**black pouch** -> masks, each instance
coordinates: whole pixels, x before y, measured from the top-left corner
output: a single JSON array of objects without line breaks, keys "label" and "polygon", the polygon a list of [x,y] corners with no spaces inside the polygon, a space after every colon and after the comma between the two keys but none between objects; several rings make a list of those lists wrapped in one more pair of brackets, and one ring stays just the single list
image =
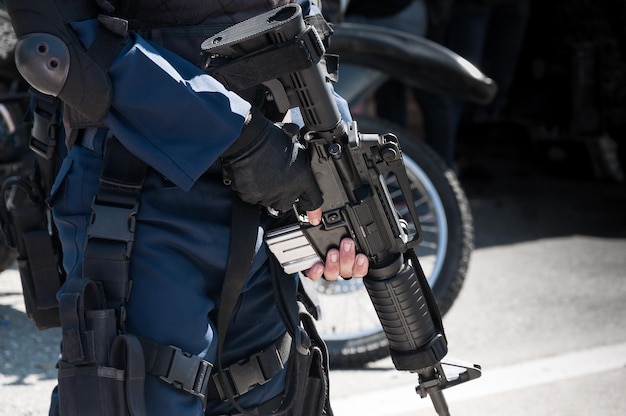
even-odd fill
[{"label": "black pouch", "polygon": [[100,365],[88,365],[76,366],[61,360],[58,374],[60,415],[100,416],[145,416],[144,382],[145,374],[144,359],[140,343],[135,337],[128,335],[119,335],[113,342],[109,359],[110,366]]},{"label": "black pouch", "polygon": [[59,369],[58,382],[60,414],[63,416],[67,415],[104,416],[122,416],[126,415],[124,399],[124,371],[112,367],[92,366],[74,366],[61,360]]}]

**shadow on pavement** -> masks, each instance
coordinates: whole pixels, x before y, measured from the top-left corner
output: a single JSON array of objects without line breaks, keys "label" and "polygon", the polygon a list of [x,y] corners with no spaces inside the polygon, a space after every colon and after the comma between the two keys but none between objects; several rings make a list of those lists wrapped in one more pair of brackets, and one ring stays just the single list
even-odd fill
[{"label": "shadow on pavement", "polygon": [[[48,380],[57,378],[55,366],[59,353],[60,330],[57,328],[39,331],[22,310],[16,309],[15,305],[22,301],[22,294],[12,290],[0,292],[0,386],[33,384],[36,380]],[[4,274],[1,279],[8,279]],[[0,286],[6,282],[0,282]]]},{"label": "shadow on pavement", "polygon": [[510,244],[539,239],[581,235],[608,238],[622,238],[626,236],[626,184],[595,177],[587,155],[582,151],[565,151],[559,157],[549,154],[555,150],[525,139],[513,136],[501,136],[494,138],[468,139],[458,145],[462,154],[460,180],[470,202],[474,219],[476,248]]}]

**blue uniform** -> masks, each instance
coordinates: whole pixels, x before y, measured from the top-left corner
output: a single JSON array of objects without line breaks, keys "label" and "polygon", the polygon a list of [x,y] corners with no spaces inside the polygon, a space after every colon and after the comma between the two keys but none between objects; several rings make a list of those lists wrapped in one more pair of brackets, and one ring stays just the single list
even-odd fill
[{"label": "blue uniform", "polygon": [[[137,219],[136,238],[131,258],[130,275],[133,285],[127,308],[127,329],[129,333],[146,337],[165,345],[174,345],[214,363],[216,350],[215,325],[209,315],[215,312],[228,255],[232,200],[230,189],[217,180],[201,179],[187,191],[176,186],[154,170],[150,170],[143,189]],[[69,279],[81,276],[83,248],[102,161],[101,134],[92,149],[79,145],[74,146],[64,161],[51,197],[55,219],[63,245],[64,263]],[[224,348],[224,362],[248,356],[280,337],[286,331],[275,305],[267,263],[267,251],[260,239],[263,233],[260,229],[255,259],[248,281],[236,309]],[[193,396],[175,389],[150,375],[146,375],[147,410],[149,415],[197,415],[202,413],[200,401]],[[258,388],[244,396],[241,403],[246,406],[262,402],[282,392],[282,380],[278,377],[262,388]]]},{"label": "blue uniform", "polygon": [[[114,61],[109,72],[114,88],[112,108],[104,120],[107,128],[99,128],[93,140],[83,140],[71,148],[61,167],[49,199],[63,248],[63,265],[70,279],[81,277],[86,234],[102,165],[103,145],[111,133],[132,153],[150,166],[142,191],[130,267],[132,289],[127,306],[127,331],[165,345],[173,345],[215,363],[217,342],[215,316],[229,252],[232,204],[232,190],[223,184],[220,175],[205,173],[219,156],[239,135],[250,107],[249,103],[224,87],[193,64],[134,33],[132,42]],[[264,229],[270,219],[264,218],[258,231],[253,265],[232,316],[224,347],[223,362],[230,362],[247,357],[281,337],[287,329],[276,306],[268,263],[268,251],[263,242]],[[145,389],[148,415],[203,415],[201,401],[147,373]],[[260,404],[282,393],[284,386],[284,374],[242,396],[238,401],[244,408]],[[223,414],[233,410],[227,402],[209,402],[207,414]],[[90,21],[74,27],[85,43],[89,43]],[[343,104],[341,113],[349,120],[347,109]]]}]

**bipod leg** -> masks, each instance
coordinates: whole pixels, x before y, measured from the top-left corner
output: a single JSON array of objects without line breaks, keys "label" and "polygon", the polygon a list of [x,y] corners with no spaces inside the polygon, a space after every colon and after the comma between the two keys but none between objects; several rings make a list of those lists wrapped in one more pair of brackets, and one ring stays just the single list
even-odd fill
[{"label": "bipod leg", "polygon": [[[422,399],[429,395],[438,415],[441,416],[450,416],[446,400],[442,391],[445,389],[480,377],[482,373],[479,365],[449,358],[435,366],[419,372],[419,384],[415,389]],[[455,374],[451,377],[447,376],[443,368],[444,365],[453,368]]]},{"label": "bipod leg", "polygon": [[440,364],[435,367],[432,367],[425,371],[419,373],[419,384],[416,388],[417,393],[423,398],[429,396],[438,415],[441,416],[450,416],[450,415],[447,403],[442,391],[442,386],[445,386],[446,382],[445,374],[444,374]]}]

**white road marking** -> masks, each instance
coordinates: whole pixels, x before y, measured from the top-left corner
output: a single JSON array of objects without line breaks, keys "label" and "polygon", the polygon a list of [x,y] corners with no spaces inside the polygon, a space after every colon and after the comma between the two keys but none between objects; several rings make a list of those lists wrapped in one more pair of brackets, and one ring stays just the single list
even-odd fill
[{"label": "white road marking", "polygon": [[[514,365],[492,369],[484,368],[481,377],[444,391],[448,403],[492,395],[603,372],[622,368],[626,368],[626,343],[566,353],[562,355],[529,361]],[[411,390],[413,386],[408,385],[332,400],[332,406],[336,416],[397,415],[426,408],[433,408],[429,398],[422,399]]]}]

